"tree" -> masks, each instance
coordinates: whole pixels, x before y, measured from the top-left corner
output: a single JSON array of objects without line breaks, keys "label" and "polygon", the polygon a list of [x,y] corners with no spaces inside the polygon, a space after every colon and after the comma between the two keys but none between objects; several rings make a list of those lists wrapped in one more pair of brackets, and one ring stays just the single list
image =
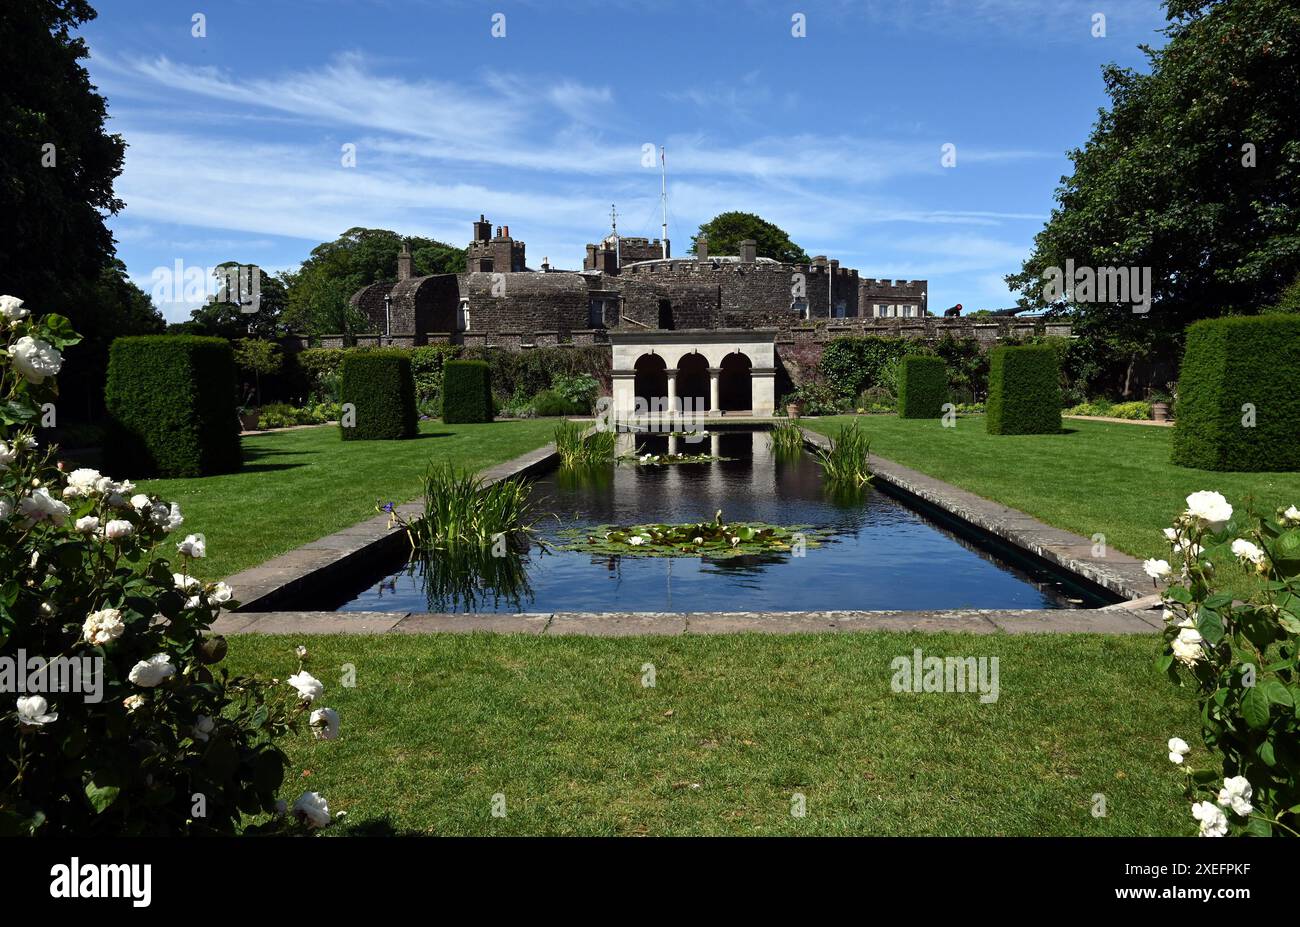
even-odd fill
[{"label": "tree", "polygon": [[[206,304],[192,311],[190,321],[176,326],[177,330],[193,334],[223,337],[234,340],[248,337],[270,339],[286,333],[281,320],[286,306],[287,292],[283,276],[273,277],[259,268],[259,299],[256,312],[244,312],[245,307],[221,299],[222,294],[212,297]],[[223,267],[242,266],[240,262],[228,261],[218,265],[213,274],[220,277]]]},{"label": "tree", "polygon": [[[1020,273],[1007,276],[1008,284],[1023,294],[1020,304],[1071,313],[1080,328],[1112,333],[1130,361],[1154,351],[1175,355],[1184,325],[1199,318],[1234,312],[1255,312],[1272,305],[1300,270],[1300,120],[1296,119],[1294,87],[1300,86],[1300,10],[1292,0],[1166,0],[1168,44],[1157,50],[1144,46],[1150,73],[1107,65],[1102,72],[1111,107],[1102,111],[1085,146],[1070,153],[1075,168],[1056,191],[1057,204]],[[1131,302],[1071,303],[1043,292],[1050,268],[1064,268],[1068,259],[1079,267],[1150,268],[1152,304],[1149,314],[1135,316]]]},{"label": "tree", "polygon": [[[403,238],[392,230],[351,228],[338,239],[318,245],[297,272],[281,275],[287,289],[287,304],[283,319],[290,328],[317,334],[365,331],[367,320],[349,309],[348,300],[358,290],[371,283],[395,281],[397,277],[397,261]],[[465,251],[432,239],[413,237],[406,239],[411,249],[416,276],[464,272],[466,265]]]},{"label": "tree", "polygon": [[728,255],[739,255],[741,241],[752,239],[757,243],[757,255],[786,263],[808,263],[810,259],[803,249],[791,241],[788,234],[784,230],[754,214],[734,211],[720,214],[700,226],[699,233],[693,237],[689,253],[696,254],[700,236],[706,236],[709,254]]},{"label": "tree", "polygon": [[234,343],[234,357],[237,365],[244,373],[252,373],[254,380],[254,395],[256,406],[261,406],[260,380],[262,375],[274,375],[280,371],[283,363],[280,346],[272,342],[254,338],[245,338]]}]

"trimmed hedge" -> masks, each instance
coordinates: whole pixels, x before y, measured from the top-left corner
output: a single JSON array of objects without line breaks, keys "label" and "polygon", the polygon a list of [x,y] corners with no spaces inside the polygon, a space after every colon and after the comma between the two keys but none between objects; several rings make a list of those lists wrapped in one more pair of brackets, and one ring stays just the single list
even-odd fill
[{"label": "trimmed hedge", "polygon": [[[1292,315],[1227,316],[1195,322],[1186,329],[1186,345],[1180,373],[1171,459],[1177,465],[1215,471],[1300,471],[1300,399],[1295,390],[1296,371],[1300,369],[1300,317]],[[1254,426],[1243,424],[1250,412],[1245,405],[1253,406]]]},{"label": "trimmed hedge", "polygon": [[942,406],[949,398],[947,367],[943,359],[935,356],[909,355],[901,359],[898,374],[898,413],[901,418],[939,418],[942,413]]},{"label": "trimmed hedge", "polygon": [[986,405],[986,429],[988,434],[1054,434],[1062,431],[1060,374],[1057,350],[1049,345],[1011,346],[995,347],[990,355],[989,393]]},{"label": "trimmed hedge", "polygon": [[443,373],[443,422],[450,424],[490,422],[493,418],[493,403],[490,367],[485,361],[455,360],[446,362]]},{"label": "trimmed hedge", "polygon": [[193,477],[237,471],[242,464],[236,400],[237,375],[230,343],[223,338],[180,335],[118,337],[110,346],[105,395],[108,416],[104,446],[104,469],[120,478]]},{"label": "trimmed hedge", "polygon": [[[339,364],[340,400],[345,406],[340,423],[342,437],[346,440],[385,440],[413,437],[418,431],[415,397],[415,388],[410,359],[405,352],[393,350],[372,350],[347,354]],[[353,405],[354,417],[349,423],[347,404]]]}]

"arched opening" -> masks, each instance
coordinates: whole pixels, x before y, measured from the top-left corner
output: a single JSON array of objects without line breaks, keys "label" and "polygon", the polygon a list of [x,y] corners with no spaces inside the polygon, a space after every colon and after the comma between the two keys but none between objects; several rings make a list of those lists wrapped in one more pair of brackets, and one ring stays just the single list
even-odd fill
[{"label": "arched opening", "polygon": [[709,411],[709,384],[708,361],[703,355],[696,353],[682,355],[677,366],[677,384],[676,393],[681,409],[684,413],[705,412]]},{"label": "arched opening", "polygon": [[666,407],[668,394],[666,364],[663,358],[654,354],[643,354],[637,360],[634,367],[635,374],[634,381],[635,396],[639,403],[644,400],[646,409],[651,413],[663,411]]},{"label": "arched opening", "polygon": [[752,409],[751,363],[748,357],[742,353],[732,353],[724,357],[720,366],[719,395],[720,408],[724,411],[740,411]]}]

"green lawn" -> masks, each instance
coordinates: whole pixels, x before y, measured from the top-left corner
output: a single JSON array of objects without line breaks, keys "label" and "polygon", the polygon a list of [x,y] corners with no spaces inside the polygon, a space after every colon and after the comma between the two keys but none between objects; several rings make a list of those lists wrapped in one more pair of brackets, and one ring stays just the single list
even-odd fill
[{"label": "green lawn", "polygon": [[[905,420],[893,415],[860,416],[860,427],[871,437],[871,452],[1028,513],[1048,523],[1089,537],[1102,532],[1110,546],[1136,556],[1168,559],[1169,549],[1161,533],[1184,508],[1186,495],[1199,490],[1219,490],[1237,509],[1249,496],[1268,514],[1278,505],[1300,504],[1300,473],[1222,473],[1175,467],[1169,460],[1172,428],[1065,420],[1063,434],[1022,436],[987,435],[983,416],[960,417],[953,428],[943,428],[938,420]],[[802,420],[803,425],[832,436],[851,416]]]},{"label": "green lawn", "polygon": [[[1195,706],[1154,669],[1154,637],[881,634],[745,635],[688,638],[539,638],[505,635],[234,637],[227,663],[233,670],[286,676],[295,667],[294,644],[310,647],[309,669],[327,685],[323,702],[342,714],[342,739],[327,743],[292,735],[287,744],[292,762],[282,794],[290,801],[303,789],[317,790],[348,817],[332,833],[509,834],[772,834],[1125,835],[1195,833],[1177,769],[1165,758],[1168,737],[1198,741]],[[974,694],[894,694],[890,661],[918,647],[928,655],[999,657],[1000,699],[983,705]],[[355,665],[356,688],[339,686],[342,664]],[[806,795],[807,817],[790,815],[793,794]],[[495,793],[505,794],[506,818],[491,816]],[[655,665],[655,688],[641,685],[646,662]],[[1106,817],[1091,815],[1096,794],[1105,795]]]},{"label": "green lawn", "polygon": [[434,421],[422,422],[420,437],[402,441],[342,441],[336,425],[250,436],[243,438],[244,467],[239,473],[192,479],[151,480],[140,483],[141,489],[180,504],[185,520],[183,531],[205,534],[209,554],[195,572],[206,580],[222,578],[374,515],[376,501],[407,501],[421,494],[421,478],[429,461],[438,458],[475,471],[508,460],[550,441],[556,422],[540,419],[471,425],[447,425]]}]

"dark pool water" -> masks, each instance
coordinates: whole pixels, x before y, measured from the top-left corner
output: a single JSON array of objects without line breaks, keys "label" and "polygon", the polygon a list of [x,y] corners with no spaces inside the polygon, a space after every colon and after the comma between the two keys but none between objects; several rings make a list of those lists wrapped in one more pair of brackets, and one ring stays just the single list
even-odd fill
[{"label": "dark pool water", "polygon": [[[537,533],[543,540],[558,541],[560,530],[607,524],[681,523],[708,520],[721,508],[725,520],[808,526],[829,531],[832,539],[798,557],[782,554],[715,559],[607,556],[578,552],[547,552],[535,544],[505,567],[508,577],[489,577],[468,588],[462,572],[422,563],[395,563],[358,578],[356,588],[323,594],[311,605],[348,611],[478,612],[553,611],[767,611],[987,608],[1067,608],[1098,604],[1090,595],[1027,563],[1011,564],[981,541],[954,535],[882,491],[872,490],[851,501],[828,497],[817,461],[806,453],[790,461],[773,456],[764,432],[716,432],[694,445],[678,437],[674,449],[680,453],[715,453],[731,461],[658,467],[611,465],[593,478],[574,481],[558,471],[536,479]],[[667,452],[667,435],[625,436],[622,451]]]}]

